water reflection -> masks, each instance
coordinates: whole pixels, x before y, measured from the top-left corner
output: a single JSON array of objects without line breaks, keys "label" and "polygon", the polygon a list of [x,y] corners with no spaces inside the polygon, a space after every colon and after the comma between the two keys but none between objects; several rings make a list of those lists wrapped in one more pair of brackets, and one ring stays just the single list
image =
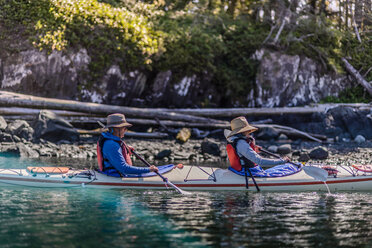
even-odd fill
[{"label": "water reflection", "polygon": [[288,193],[256,193],[225,192],[221,193],[199,193],[190,197],[180,196],[182,197],[164,195],[160,198],[151,194],[143,195],[142,199],[150,209],[161,212],[181,228],[189,231],[202,238],[206,244],[214,246],[267,246],[274,244],[285,247],[297,246],[306,247],[323,246],[327,247],[334,246],[347,246],[366,245],[371,243],[372,225],[372,213],[370,209],[372,202],[372,195],[367,193],[360,194],[348,193],[331,195],[314,193],[302,193],[298,194]]},{"label": "water reflection", "polygon": [[103,190],[75,189],[48,190],[40,189],[21,190],[5,189],[0,192],[2,203],[0,207],[0,246],[55,247],[63,246],[72,247],[98,247],[123,247],[198,247],[202,246],[200,239],[190,236],[185,232],[172,226],[172,223],[156,212],[151,211],[139,201],[132,197],[130,192]]},{"label": "water reflection", "polygon": [[[82,188],[70,189],[44,189],[12,188],[2,187],[0,191],[0,247],[117,247],[256,247],[337,247],[341,246],[372,247],[372,193],[339,193],[335,194],[315,193],[273,193],[239,192],[197,192],[190,196],[177,194],[174,190],[156,191],[108,190],[98,190]],[[42,164],[41,160],[21,160],[15,157],[1,157],[0,168],[20,168]]]},{"label": "water reflection", "polygon": [[201,247],[206,246],[223,247],[270,246],[274,245],[281,247],[299,247],[368,246],[371,242],[372,226],[372,214],[370,210],[372,202],[372,195],[367,193],[320,194],[316,193],[268,193],[222,192],[216,193],[200,192],[187,197],[171,191],[143,191],[76,189],[17,189],[3,188],[0,194],[1,201],[0,210],[0,246],[8,245],[13,246],[72,246],[93,247],[100,243],[105,247],[117,247],[125,243],[125,247]]}]

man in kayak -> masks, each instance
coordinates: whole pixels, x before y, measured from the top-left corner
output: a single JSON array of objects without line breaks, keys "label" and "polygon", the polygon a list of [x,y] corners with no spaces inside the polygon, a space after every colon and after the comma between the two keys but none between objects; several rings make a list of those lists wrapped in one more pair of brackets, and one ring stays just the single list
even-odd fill
[{"label": "man in kayak", "polygon": [[158,172],[158,168],[153,165],[148,168],[136,167],[132,165],[132,162],[130,157],[132,148],[126,145],[122,139],[127,131],[132,125],[126,121],[124,114],[112,114],[107,116],[107,123],[106,127],[108,131],[102,133],[97,143],[97,155],[99,167],[100,171],[106,175],[119,177],[126,174],[140,174],[152,172]]},{"label": "man in kayak", "polygon": [[229,143],[227,147],[227,151],[230,163],[233,168],[238,171],[242,171],[242,167],[246,167],[251,168],[257,165],[262,166],[273,166],[283,164],[289,162],[289,157],[285,157],[281,159],[269,159],[261,157],[258,153],[261,147],[256,145],[254,139],[250,134],[258,130],[258,128],[251,126],[248,122],[245,117],[241,116],[236,118],[231,121],[231,127],[232,131],[226,137]]}]

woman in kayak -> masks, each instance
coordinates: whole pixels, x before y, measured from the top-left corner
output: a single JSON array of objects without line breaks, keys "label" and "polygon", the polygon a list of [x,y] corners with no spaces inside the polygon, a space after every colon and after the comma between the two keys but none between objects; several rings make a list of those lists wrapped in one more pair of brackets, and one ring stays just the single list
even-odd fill
[{"label": "woman in kayak", "polygon": [[252,168],[257,165],[262,166],[273,166],[283,164],[289,162],[289,158],[285,157],[281,159],[269,159],[261,157],[258,153],[261,147],[256,145],[254,139],[250,134],[258,130],[258,128],[251,126],[248,122],[245,117],[241,116],[236,118],[231,121],[231,127],[232,131],[227,135],[228,142],[227,151],[231,166],[236,170],[239,171],[244,167]]},{"label": "woman in kayak", "polygon": [[97,155],[99,167],[100,171],[107,175],[111,176],[115,176],[119,177],[126,174],[140,174],[152,172],[158,172],[158,168],[153,165],[148,168],[136,167],[132,165],[132,162],[130,157],[132,148],[126,145],[122,139],[127,131],[132,125],[126,121],[124,114],[112,114],[107,116],[107,123],[106,127],[108,131],[102,133],[97,143]]}]

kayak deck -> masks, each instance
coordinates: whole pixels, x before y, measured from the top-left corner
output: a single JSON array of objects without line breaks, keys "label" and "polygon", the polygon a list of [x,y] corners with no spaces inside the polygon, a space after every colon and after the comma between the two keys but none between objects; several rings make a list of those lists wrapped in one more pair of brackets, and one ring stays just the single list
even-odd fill
[{"label": "kayak deck", "polygon": [[[103,188],[151,189],[166,189],[167,187],[160,177],[156,176],[148,177],[126,178],[110,177],[93,170],[84,170],[70,169],[65,173],[35,173],[26,169],[0,169],[0,185],[5,186],[13,186],[42,187],[49,188],[53,187],[64,188],[80,187]],[[256,191],[252,181],[249,177],[248,189],[246,190],[245,177],[232,172],[226,169],[208,167],[188,166],[182,168],[174,167],[173,169],[163,174],[171,182],[182,189],[189,190],[243,190]],[[262,191],[328,191],[323,182],[315,180],[304,172],[304,170],[300,170],[299,172],[288,176],[278,177],[255,177],[256,181]],[[360,171],[352,167],[336,167],[338,171],[336,175],[330,174],[327,180],[327,184],[332,192],[337,191],[372,191],[372,173]]]}]

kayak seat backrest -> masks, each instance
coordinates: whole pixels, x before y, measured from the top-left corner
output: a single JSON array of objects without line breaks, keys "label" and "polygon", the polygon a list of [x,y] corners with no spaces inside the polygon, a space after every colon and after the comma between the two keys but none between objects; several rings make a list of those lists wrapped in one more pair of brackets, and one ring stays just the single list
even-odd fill
[{"label": "kayak seat backrest", "polygon": [[67,173],[70,169],[69,167],[27,167],[27,169],[30,173],[37,174],[63,174]]},{"label": "kayak seat backrest", "polygon": [[352,165],[352,167],[360,171],[365,172],[372,172],[372,165]]},{"label": "kayak seat backrest", "polygon": [[340,172],[335,168],[337,167],[329,166],[322,166],[321,168],[327,171],[329,176],[338,176],[336,175]]},{"label": "kayak seat backrest", "polygon": [[[249,169],[254,177],[281,177],[291,175],[296,173],[300,171],[302,169],[289,163],[286,163],[286,164],[274,166],[274,167],[264,170],[259,166],[254,167]],[[236,174],[243,176],[245,176],[245,168],[244,168],[240,171],[235,170],[231,167],[227,168]]]},{"label": "kayak seat backrest", "polygon": [[[154,172],[148,172],[150,173],[136,174],[125,174],[121,176],[119,173],[115,174],[111,173],[107,176],[120,177],[128,178],[132,178],[149,177],[156,176],[158,175]],[[171,164],[167,165],[157,166],[159,170],[159,173],[162,174],[166,173],[170,171],[176,167],[174,164]],[[97,171],[100,173],[107,175],[105,172],[106,171]]]}]

